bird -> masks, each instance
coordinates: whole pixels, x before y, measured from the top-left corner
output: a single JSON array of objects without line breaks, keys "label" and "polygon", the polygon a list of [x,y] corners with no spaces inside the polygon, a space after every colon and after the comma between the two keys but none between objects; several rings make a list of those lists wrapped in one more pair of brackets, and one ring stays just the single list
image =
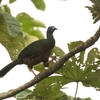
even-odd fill
[{"label": "bird", "polygon": [[53,26],[49,26],[47,29],[46,34],[46,39],[43,39],[37,40],[33,42],[24,48],[18,56],[18,58],[10,63],[0,70],[0,78],[4,77],[9,71],[17,65],[19,65],[23,64],[27,65],[30,71],[36,76],[36,75],[32,69],[34,65],[38,64],[42,62],[43,62],[43,66],[46,67],[50,66],[49,65],[49,57],[51,53],[53,48],[54,48],[55,44],[55,40],[53,36],[53,33],[56,29],[57,31],[57,28]]}]

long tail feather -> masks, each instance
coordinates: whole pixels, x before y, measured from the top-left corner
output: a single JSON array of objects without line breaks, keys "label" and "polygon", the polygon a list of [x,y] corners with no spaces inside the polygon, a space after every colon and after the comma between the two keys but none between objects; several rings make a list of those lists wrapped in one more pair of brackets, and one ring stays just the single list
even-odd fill
[{"label": "long tail feather", "polygon": [[0,71],[0,78],[4,76],[13,68],[14,68],[14,65],[15,67],[18,63],[18,59],[16,59],[16,60],[12,62],[6,66],[2,69]]}]

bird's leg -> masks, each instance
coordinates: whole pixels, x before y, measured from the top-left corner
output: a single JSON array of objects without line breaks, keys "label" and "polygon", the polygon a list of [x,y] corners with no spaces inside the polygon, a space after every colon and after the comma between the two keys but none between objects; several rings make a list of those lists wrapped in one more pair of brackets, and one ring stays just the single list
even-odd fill
[{"label": "bird's leg", "polygon": [[43,62],[43,66],[46,67],[48,67],[51,62],[56,61],[57,61],[57,60],[59,56],[57,57],[58,56],[53,56],[51,60],[49,61],[47,60]]},{"label": "bird's leg", "polygon": [[37,76],[33,70],[30,71],[35,75],[33,76]]}]

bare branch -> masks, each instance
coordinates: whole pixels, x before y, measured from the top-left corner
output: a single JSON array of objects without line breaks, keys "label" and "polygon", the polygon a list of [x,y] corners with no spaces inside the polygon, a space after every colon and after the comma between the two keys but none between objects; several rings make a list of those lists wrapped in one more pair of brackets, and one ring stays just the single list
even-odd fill
[{"label": "bare branch", "polygon": [[77,47],[73,49],[68,53],[63,56],[54,66],[52,66],[38,74],[35,78],[23,85],[17,88],[7,92],[3,93],[0,94],[0,100],[3,99],[10,97],[11,97],[24,90],[34,85],[39,82],[45,78],[49,76],[61,68],[66,61],[71,57],[77,53],[83,51],[87,48],[91,46],[99,39],[100,35],[100,27],[93,37],[90,38],[85,42]]}]

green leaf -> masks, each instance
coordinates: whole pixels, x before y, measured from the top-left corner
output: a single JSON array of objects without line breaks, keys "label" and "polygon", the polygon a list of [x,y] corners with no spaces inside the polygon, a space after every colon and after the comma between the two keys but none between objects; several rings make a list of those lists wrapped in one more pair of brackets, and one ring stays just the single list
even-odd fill
[{"label": "green leaf", "polygon": [[[48,99],[51,100],[68,100],[68,98],[64,92],[60,91],[58,93],[57,91],[57,95],[53,95]],[[56,90],[54,91],[56,92]],[[70,98],[70,100],[71,100],[71,99]]]},{"label": "green leaf", "polygon": [[[78,98],[75,100],[92,100],[94,99],[88,98]],[[73,100],[74,100],[74,99],[73,98]]]},{"label": "green leaf", "polygon": [[83,85],[85,86],[89,86],[87,87],[91,86],[95,88],[95,89],[100,91],[100,69],[96,70],[96,71],[91,73],[91,74],[87,76],[86,80],[83,80]]},{"label": "green leaf", "polygon": [[11,14],[11,12],[10,8],[6,5],[4,5],[4,9],[6,13],[7,11],[7,13]]},{"label": "green leaf", "polygon": [[52,76],[50,77],[49,77],[43,80],[36,84],[35,89],[33,91],[33,96],[37,98],[41,97],[43,100],[54,100],[61,97],[62,96],[66,94],[62,92],[61,93],[60,89],[63,85],[67,83],[68,79],[67,81],[66,78],[62,76]]},{"label": "green leaf", "polygon": [[40,72],[44,70],[45,68],[41,62],[40,64],[38,64],[34,66],[34,70],[39,71]]},{"label": "green leaf", "polygon": [[17,100],[23,100],[24,99],[32,93],[32,91],[28,89],[25,90],[17,94],[15,97]]},{"label": "green leaf", "polygon": [[94,23],[93,21],[94,24],[98,21],[100,20],[100,11],[95,18]]},{"label": "green leaf", "polygon": [[7,24],[8,32],[8,34],[12,36],[16,36],[20,33],[22,33],[22,29],[20,24],[14,17],[10,17],[12,16],[7,13],[0,13],[3,15],[4,19]]},{"label": "green leaf", "polygon": [[25,33],[24,34],[25,46],[26,46],[35,41],[36,40],[38,40],[38,38],[32,35]]},{"label": "green leaf", "polygon": [[100,0],[89,0],[96,5],[100,8]]},{"label": "green leaf", "polygon": [[[28,37],[31,36],[29,37],[33,36],[38,38],[39,39],[44,38],[43,34],[42,33],[39,29],[40,27],[45,28],[44,22],[43,24],[41,21],[36,20],[28,15],[29,14],[23,13],[21,13],[17,15],[16,18],[18,19],[22,26],[24,33],[25,31],[25,34],[26,38],[28,34]],[[34,42],[32,41],[34,40],[30,41],[30,42]]]},{"label": "green leaf", "polygon": [[12,3],[16,1],[17,0],[9,0],[9,3]]},{"label": "green leaf", "polygon": [[[60,74],[61,74],[65,76],[67,77],[65,78],[67,78],[74,81],[78,79],[79,79],[79,78],[82,73],[82,71],[80,67],[84,60],[84,55],[85,51],[81,52],[75,55],[69,59],[59,71],[56,72]],[[68,47],[69,51],[83,43],[82,41],[76,41],[78,42],[74,42],[68,43]]]},{"label": "green leaf", "polygon": [[39,31],[38,27],[35,31],[35,29],[29,32],[29,33],[32,37],[33,34],[35,37],[38,37],[38,39],[43,39],[44,37],[44,36],[41,31],[40,29]]},{"label": "green leaf", "polygon": [[[87,87],[91,86],[95,88],[98,88],[99,91],[100,87],[100,72],[99,68],[100,64],[100,53],[98,49],[96,48],[92,48],[94,49],[91,49],[87,55],[87,57],[85,57],[85,51],[81,52],[76,54],[67,61],[59,71],[57,71],[57,73],[62,75],[66,77],[67,80],[68,78],[71,83],[71,81],[74,82],[82,82],[84,86],[89,86]],[[82,43],[83,43],[82,41],[78,41],[76,42],[72,42],[68,44],[68,46],[69,50],[71,50],[76,47]]]},{"label": "green leaf", "polygon": [[10,55],[10,56],[12,60],[16,59],[20,51],[23,49],[24,45],[24,41],[21,27],[19,22],[13,17],[9,14],[4,12],[0,13],[0,40],[1,44],[5,47]]},{"label": "green leaf", "polygon": [[92,48],[94,49],[91,49],[87,56],[87,59],[86,63],[91,63],[95,60],[95,56],[97,58],[100,53],[98,49],[96,48]]},{"label": "green leaf", "polygon": [[[29,29],[29,26],[33,28],[36,27],[40,27],[45,28],[45,27],[44,23],[35,19],[31,17],[26,13],[21,13],[16,16],[16,17],[22,25],[23,26],[27,26],[26,29],[28,27]],[[25,30],[25,29],[24,28],[24,30]]]},{"label": "green leaf", "polygon": [[95,24],[96,22],[100,20],[100,0],[89,0],[94,3],[92,6],[93,7],[87,6],[85,7],[87,8],[91,11],[94,21],[93,23]]},{"label": "green leaf", "polygon": [[[69,96],[65,94],[66,95],[60,96],[62,97],[55,99],[58,100],[73,100],[75,99],[71,96]],[[76,100],[77,100],[77,99],[76,98]]]},{"label": "green leaf", "polygon": [[65,53],[64,52],[62,49],[56,46],[55,46],[52,51],[51,56],[54,54],[56,55],[54,56],[59,56],[60,58],[64,56]]},{"label": "green leaf", "polygon": [[2,1],[3,0],[0,0],[0,4]]},{"label": "green leaf", "polygon": [[93,100],[90,98],[79,98],[79,97],[75,99],[74,98],[74,97],[66,95],[63,95],[62,97],[55,99],[58,100]]},{"label": "green leaf", "polygon": [[62,49],[56,46],[55,46],[52,51],[50,56],[51,60],[56,56],[56,58],[48,65],[51,66],[57,62],[60,58],[64,56],[65,53],[64,52]]},{"label": "green leaf", "polygon": [[34,2],[34,6],[35,5],[37,9],[44,10],[45,10],[45,8],[46,6],[44,1],[42,0],[31,0],[32,2],[33,4]]},{"label": "green leaf", "polygon": [[70,51],[76,47],[82,44],[84,42],[82,41],[75,41],[77,42],[72,42],[68,43],[68,47],[69,51]]},{"label": "green leaf", "polygon": [[6,12],[10,14],[11,14],[11,11],[8,5],[4,5],[0,6],[0,12]]}]

